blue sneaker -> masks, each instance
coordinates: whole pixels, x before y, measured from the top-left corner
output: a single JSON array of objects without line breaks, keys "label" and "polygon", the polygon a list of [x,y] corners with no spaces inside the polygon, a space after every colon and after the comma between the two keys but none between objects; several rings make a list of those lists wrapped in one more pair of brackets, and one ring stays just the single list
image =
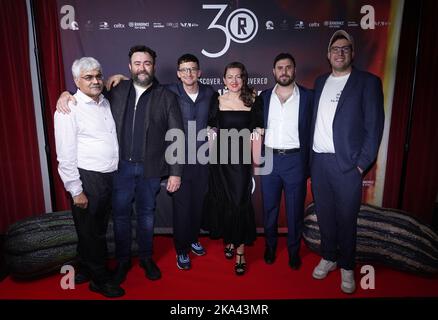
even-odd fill
[{"label": "blue sneaker", "polygon": [[182,270],[188,270],[191,268],[191,264],[190,259],[188,255],[188,254],[183,253],[185,254],[181,254],[177,255],[177,267]]},{"label": "blue sneaker", "polygon": [[191,244],[191,251],[195,254],[199,256],[202,256],[206,254],[206,250],[203,247],[199,242],[196,242]]}]

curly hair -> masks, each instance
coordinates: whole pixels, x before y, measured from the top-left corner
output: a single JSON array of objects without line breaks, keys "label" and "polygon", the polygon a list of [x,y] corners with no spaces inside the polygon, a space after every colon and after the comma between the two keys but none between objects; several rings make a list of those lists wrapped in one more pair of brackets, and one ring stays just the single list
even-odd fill
[{"label": "curly hair", "polygon": [[227,65],[226,66],[224,72],[224,79],[226,76],[226,72],[227,74],[228,69],[237,68],[241,70],[242,87],[240,95],[240,98],[246,107],[251,107],[254,101],[254,89],[248,86],[248,73],[245,66],[242,63],[238,62],[232,62]]}]

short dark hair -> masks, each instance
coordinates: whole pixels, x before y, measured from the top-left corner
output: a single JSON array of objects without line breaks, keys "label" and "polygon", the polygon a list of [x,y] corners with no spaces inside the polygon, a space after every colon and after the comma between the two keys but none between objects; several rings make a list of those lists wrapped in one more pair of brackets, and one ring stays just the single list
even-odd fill
[{"label": "short dark hair", "polygon": [[197,65],[199,69],[200,65],[198,58],[194,55],[189,53],[186,53],[179,57],[177,61],[177,66],[178,68],[180,64],[188,62],[193,62],[197,64]]},{"label": "short dark hair", "polygon": [[149,54],[153,59],[153,63],[155,64],[155,61],[157,56],[155,51],[148,47],[143,45],[136,45],[132,47],[131,47],[129,51],[129,60],[131,63],[131,58],[134,53],[137,52],[145,52]]},{"label": "short dark hair", "polygon": [[296,67],[296,65],[294,57],[289,53],[281,53],[277,55],[274,60],[273,67],[275,68],[276,63],[280,60],[287,59],[291,60],[293,63],[294,67]]}]

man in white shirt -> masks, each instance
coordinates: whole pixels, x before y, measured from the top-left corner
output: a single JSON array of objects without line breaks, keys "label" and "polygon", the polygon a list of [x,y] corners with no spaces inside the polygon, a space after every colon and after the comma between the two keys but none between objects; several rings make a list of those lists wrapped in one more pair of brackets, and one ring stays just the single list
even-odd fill
[{"label": "man in white shirt", "polygon": [[72,71],[75,83],[78,89],[74,96],[77,102],[76,106],[70,103],[71,113],[65,114],[55,111],[54,120],[57,158],[59,163],[58,170],[65,187],[72,197],[72,213],[78,237],[77,251],[80,270],[80,274],[91,279],[89,286],[90,290],[97,292],[107,297],[119,297],[124,295],[124,290],[112,281],[106,267],[106,233],[111,204],[113,173],[117,168],[119,157],[118,145],[115,125],[111,112],[109,102],[101,94],[103,89],[102,70],[98,61],[91,57],[84,57],[75,61],[72,66]]},{"label": "man in white shirt", "polygon": [[372,164],[376,158],[379,147],[384,125],[383,93],[380,79],[374,75],[357,69],[352,66],[354,55],[353,37],[344,30],[339,30],[334,33],[329,42],[327,57],[331,66],[331,72],[320,76],[315,82],[314,92],[315,96],[311,135],[312,150],[310,159],[312,188],[317,218],[321,236],[321,251],[322,259],[313,272],[314,279],[323,279],[338,266],[341,268],[341,290],[345,293],[353,293],[356,289],[354,275],[356,244],[357,221],[362,195],[362,175]]},{"label": "man in white shirt", "polygon": [[308,175],[308,159],[310,124],[312,109],[312,95],[311,91],[295,83],[295,73],[296,67],[295,60],[290,53],[281,53],[274,59],[273,72],[276,83],[274,88],[263,91],[260,95],[263,101],[265,137],[264,146],[265,153],[271,152],[273,161],[272,172],[261,176],[264,216],[264,228],[266,240],[264,259],[267,264],[274,263],[276,256],[278,220],[282,193],[284,193],[288,232],[287,242],[289,258],[289,266],[296,271],[301,265],[301,259],[299,253],[303,223],[304,205],[306,190],[306,182]]}]

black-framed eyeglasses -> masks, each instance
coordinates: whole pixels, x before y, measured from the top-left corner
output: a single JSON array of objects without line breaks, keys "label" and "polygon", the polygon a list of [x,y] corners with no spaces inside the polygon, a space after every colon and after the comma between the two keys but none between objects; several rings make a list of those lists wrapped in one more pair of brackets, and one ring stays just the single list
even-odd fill
[{"label": "black-framed eyeglasses", "polygon": [[181,68],[177,70],[179,71],[187,74],[191,73],[194,73],[198,71],[199,69],[195,67],[191,67],[193,68]]},{"label": "black-framed eyeglasses", "polygon": [[330,49],[330,52],[336,54],[342,53],[347,54],[348,54],[352,51],[352,47],[350,46],[346,46],[340,47],[336,46],[332,46]]},{"label": "black-framed eyeglasses", "polygon": [[83,79],[88,82],[90,82],[94,79],[97,79],[95,80],[99,81],[103,80],[103,75],[101,74],[99,74],[94,76],[92,75],[88,75],[81,77]]}]

